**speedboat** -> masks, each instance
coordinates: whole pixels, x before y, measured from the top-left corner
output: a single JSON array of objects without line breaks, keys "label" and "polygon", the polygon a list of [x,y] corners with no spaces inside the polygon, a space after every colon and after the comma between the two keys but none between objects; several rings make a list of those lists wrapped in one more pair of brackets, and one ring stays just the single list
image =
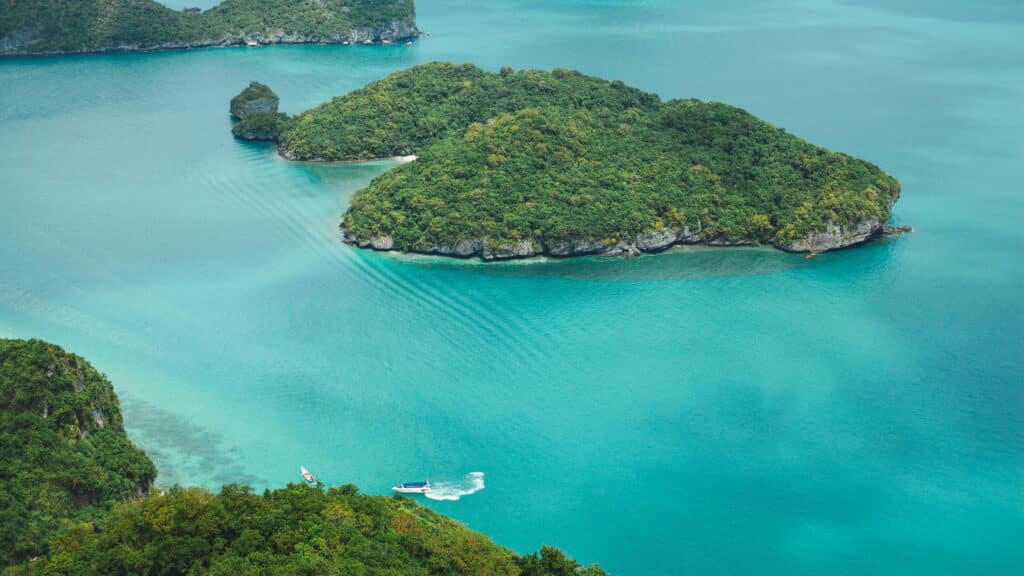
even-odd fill
[{"label": "speedboat", "polygon": [[301,474],[305,481],[311,485],[317,482],[315,478],[304,466],[300,466]]},{"label": "speedboat", "polygon": [[430,491],[430,484],[426,481],[421,481],[417,482],[410,482],[394,485],[391,490],[400,493],[424,494]]}]

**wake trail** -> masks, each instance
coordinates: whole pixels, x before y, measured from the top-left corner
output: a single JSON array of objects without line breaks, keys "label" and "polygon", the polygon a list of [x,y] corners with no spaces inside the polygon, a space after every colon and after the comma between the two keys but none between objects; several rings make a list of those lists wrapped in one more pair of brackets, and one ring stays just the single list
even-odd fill
[{"label": "wake trail", "polygon": [[461,479],[452,481],[431,482],[430,487],[430,491],[425,494],[426,498],[441,501],[455,501],[460,500],[463,496],[467,496],[475,493],[485,488],[483,472],[471,472]]}]

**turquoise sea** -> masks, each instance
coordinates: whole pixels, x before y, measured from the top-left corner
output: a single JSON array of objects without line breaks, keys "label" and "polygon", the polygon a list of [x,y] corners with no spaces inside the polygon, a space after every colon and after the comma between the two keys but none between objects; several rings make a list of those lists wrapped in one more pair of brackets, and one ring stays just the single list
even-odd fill
[{"label": "turquoise sea", "polygon": [[[418,0],[420,28],[433,33],[412,47],[284,47],[0,60],[0,336],[45,338],[84,356],[109,375],[123,400],[129,432],[160,464],[162,484],[248,482],[262,488],[298,481],[301,464],[331,483],[354,482],[367,492],[386,494],[394,481],[427,479],[469,492],[481,471],[486,488],[457,501],[423,501],[520,552],[552,543],[619,576],[686,574],[1024,574],[1024,107],[1024,6],[1016,0]],[[759,249],[692,249],[657,256],[490,265],[360,252],[340,244],[335,225],[351,194],[391,164],[325,165],[283,162],[270,147],[236,142],[229,136],[228,99],[254,79],[270,83],[293,113],[407,66],[436,59],[538,68],[571,67],[672,97],[695,97],[730,102],[814,142],[872,160],[903,181],[893,221],[917,228],[911,236],[810,259]]]}]

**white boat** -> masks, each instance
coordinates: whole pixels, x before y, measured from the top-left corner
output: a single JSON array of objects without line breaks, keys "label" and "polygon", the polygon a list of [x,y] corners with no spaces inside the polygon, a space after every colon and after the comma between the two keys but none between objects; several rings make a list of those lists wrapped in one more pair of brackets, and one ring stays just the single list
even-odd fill
[{"label": "white boat", "polygon": [[304,466],[300,466],[301,475],[305,480],[308,483],[312,485],[317,483],[317,481],[313,475]]},{"label": "white boat", "polygon": [[400,493],[424,494],[430,491],[430,484],[426,481],[421,481],[417,482],[410,482],[394,485],[391,490]]}]

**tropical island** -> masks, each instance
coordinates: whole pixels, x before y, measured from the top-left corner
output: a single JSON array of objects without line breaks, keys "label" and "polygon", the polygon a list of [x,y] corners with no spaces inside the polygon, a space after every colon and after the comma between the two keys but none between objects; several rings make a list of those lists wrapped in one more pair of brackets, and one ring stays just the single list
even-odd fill
[{"label": "tropical island", "polygon": [[205,11],[197,9],[173,10],[153,0],[0,0],[0,55],[31,55],[126,51],[148,51],[218,46],[309,43],[346,44],[394,43],[418,37],[413,0],[227,0]]},{"label": "tropical island", "polygon": [[362,574],[411,575],[603,576],[599,566],[583,567],[555,548],[543,547],[537,554],[519,555],[408,498],[362,495],[352,484],[324,489],[297,483],[258,494],[245,485],[225,485],[217,494],[198,488],[153,488],[157,467],[125,434],[118,399],[109,380],[82,358],[43,341],[0,339],[0,571],[5,576],[106,576],[148,574],[181,574],[242,576],[293,574],[341,575]]},{"label": "tropical island", "polygon": [[773,246],[786,251],[815,253],[859,244],[887,233],[890,212],[900,193],[899,182],[871,163],[808,143],[732,105],[688,99],[662,102],[657,95],[566,69],[487,72],[473,65],[435,62],[403,70],[291,118],[262,114],[245,117],[249,123],[269,126],[283,158],[307,161],[350,161],[405,156],[418,158],[388,171],[355,194],[341,224],[345,241],[359,247],[493,260],[544,255],[559,257],[592,254],[632,254],[661,251],[678,244]]}]

